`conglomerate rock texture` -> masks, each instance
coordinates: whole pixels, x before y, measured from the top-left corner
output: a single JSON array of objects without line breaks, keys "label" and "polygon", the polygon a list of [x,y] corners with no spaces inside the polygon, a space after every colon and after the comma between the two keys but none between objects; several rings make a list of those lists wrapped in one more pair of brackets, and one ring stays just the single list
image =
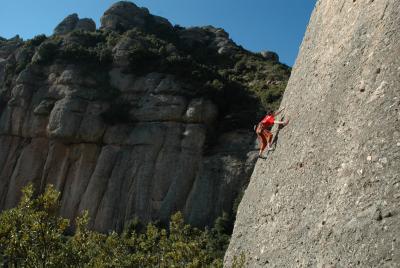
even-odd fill
[{"label": "conglomerate rock texture", "polygon": [[234,256],[245,254],[248,267],[400,267],[400,7],[400,0],[341,0],[337,1],[319,0],[316,5],[281,105],[286,107],[285,115],[292,121],[280,131],[275,152],[271,152],[267,160],[258,160],[249,185],[240,204],[230,245],[225,258],[225,263],[228,267]]},{"label": "conglomerate rock texture", "polygon": [[[258,82],[247,77],[250,73],[245,57],[259,63],[272,87],[286,82],[289,72],[288,67],[244,50],[235,44],[224,30],[208,26],[190,28],[174,27],[165,19],[152,15],[145,9],[128,2],[118,2],[107,11],[102,19],[101,30],[76,31],[79,20],[76,14],[67,17],[56,29],[53,37],[39,36],[26,42],[18,39],[0,41],[0,210],[13,207],[18,203],[21,188],[31,181],[40,192],[49,182],[61,191],[60,215],[72,219],[87,209],[91,219],[91,226],[99,231],[122,230],[126,222],[136,217],[145,222],[155,220],[167,221],[172,213],[182,210],[189,223],[199,226],[210,225],[223,211],[230,212],[236,197],[247,183],[255,164],[256,155],[252,122],[239,118],[247,115],[249,110],[257,112],[260,106],[247,100],[254,98],[239,87],[233,88],[234,82],[226,83],[214,69],[203,64],[201,59],[222,61],[226,72],[243,72],[250,83]],[[242,92],[246,95],[235,97],[248,111],[241,110],[241,105],[232,105],[235,92]],[[278,78],[269,70],[282,68],[283,77]],[[280,93],[275,93],[267,97],[279,101]],[[206,84],[203,78],[212,77]],[[248,125],[237,125],[238,120]],[[234,67],[239,60],[240,68]]]}]

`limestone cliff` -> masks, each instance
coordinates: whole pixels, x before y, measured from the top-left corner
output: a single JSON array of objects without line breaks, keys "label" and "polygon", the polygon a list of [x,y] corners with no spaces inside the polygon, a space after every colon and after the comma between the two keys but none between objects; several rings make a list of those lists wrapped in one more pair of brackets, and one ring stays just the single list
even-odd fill
[{"label": "limestone cliff", "polygon": [[255,162],[254,139],[252,126],[263,106],[273,108],[278,104],[290,71],[288,67],[277,62],[277,57],[272,58],[247,51],[235,44],[224,30],[209,26],[188,28],[173,26],[166,19],[151,15],[147,9],[138,7],[131,2],[118,2],[105,12],[100,30],[95,31],[93,21],[79,18],[75,13],[58,24],[52,37],[39,36],[25,42],[17,38],[0,42],[0,210],[17,205],[22,187],[31,181],[40,191],[49,183],[54,184],[61,193],[60,215],[72,219],[87,208],[94,228],[101,231],[121,230],[126,222],[136,217],[144,221],[157,220],[166,221],[172,213],[181,209],[189,222],[198,226],[210,225],[224,211],[231,211],[233,202],[243,186],[247,184]]},{"label": "limestone cliff", "polygon": [[282,102],[286,109],[285,114],[292,122],[280,131],[276,147],[267,160],[258,160],[249,185],[240,204],[232,238],[225,260],[227,267],[234,255],[244,253],[249,267],[400,267],[400,47],[400,0],[343,0],[337,1],[319,0],[313,13]]}]

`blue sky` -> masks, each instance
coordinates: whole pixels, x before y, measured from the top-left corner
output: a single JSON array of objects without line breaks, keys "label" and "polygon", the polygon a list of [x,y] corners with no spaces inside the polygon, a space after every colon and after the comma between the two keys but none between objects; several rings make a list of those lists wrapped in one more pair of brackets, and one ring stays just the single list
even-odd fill
[{"label": "blue sky", "polygon": [[[135,3],[139,6],[145,6],[154,14],[165,17],[173,23],[183,26],[192,26],[211,25],[224,28],[235,42],[252,51],[272,50],[278,53],[281,61],[291,66],[293,65],[303,36],[316,0],[176,0],[136,0]],[[96,21],[97,26],[99,26],[101,16],[104,12],[115,0],[2,0],[0,12],[0,36],[9,38],[19,34],[22,38],[27,39],[42,33],[50,35],[55,27],[63,18],[72,13],[78,13],[79,17],[90,17]]]}]

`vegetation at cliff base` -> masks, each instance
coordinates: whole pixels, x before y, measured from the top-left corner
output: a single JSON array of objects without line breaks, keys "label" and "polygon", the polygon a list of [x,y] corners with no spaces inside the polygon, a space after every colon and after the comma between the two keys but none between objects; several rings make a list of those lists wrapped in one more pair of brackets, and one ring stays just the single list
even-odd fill
[{"label": "vegetation at cliff base", "polygon": [[[135,220],[120,234],[113,232],[106,234],[99,233],[88,228],[89,220],[87,211],[77,218],[74,228],[76,229],[73,235],[67,237],[66,230],[71,227],[68,220],[58,216],[59,202],[59,193],[50,184],[44,193],[34,198],[34,188],[30,185],[23,189],[23,195],[19,204],[16,208],[5,211],[0,214],[0,264],[9,267],[222,267],[222,260],[229,238],[225,231],[226,222],[221,217],[217,222],[216,226],[210,230],[203,231],[185,224],[181,212],[172,216],[168,229],[159,227],[155,224],[151,223],[142,228]],[[239,257],[233,267],[240,267],[243,259]]]}]

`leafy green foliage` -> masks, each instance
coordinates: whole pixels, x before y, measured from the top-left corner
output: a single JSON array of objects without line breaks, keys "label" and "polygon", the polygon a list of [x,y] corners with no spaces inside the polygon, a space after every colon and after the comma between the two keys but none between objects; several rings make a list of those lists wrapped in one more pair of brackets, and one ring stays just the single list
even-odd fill
[{"label": "leafy green foliage", "polygon": [[129,57],[130,65],[130,70],[137,74],[138,74],[142,75],[150,72],[154,70],[161,60],[161,58],[159,54],[150,50],[139,47],[133,47],[129,52],[128,59]]},{"label": "leafy green foliage", "polygon": [[23,191],[23,196],[18,207],[4,212],[0,215],[0,250],[10,266],[56,267],[62,257],[64,246],[62,235],[68,225],[69,221],[57,216],[58,206],[57,201],[59,194],[53,187],[49,186],[44,194],[39,196],[37,199],[32,199],[33,193],[33,186],[28,186]]},{"label": "leafy green foliage", "polygon": [[107,64],[111,62],[112,58],[110,50],[101,45],[95,47],[85,48],[84,46],[73,43],[65,46],[60,50],[59,55],[60,58],[66,61],[75,63],[79,62],[84,63],[89,65],[94,64]]},{"label": "leafy green foliage", "polygon": [[246,259],[244,253],[242,253],[238,256],[235,255],[233,258],[232,264],[231,268],[241,268],[245,267]]},{"label": "leafy green foliage", "polygon": [[66,37],[55,36],[48,38],[44,35],[40,35],[28,41],[24,44],[24,47],[34,47],[38,46],[37,51],[37,56],[34,63],[47,64],[57,60],[61,60],[70,63],[84,63],[92,67],[94,66],[99,67],[103,66],[106,67],[112,62],[112,53],[108,46],[108,42],[110,33],[79,31],[70,32]]},{"label": "leafy green foliage", "polygon": [[179,38],[174,28],[173,28],[166,24],[161,24],[156,22],[155,18],[152,16],[148,16],[146,19],[146,27],[145,31],[154,35],[161,39],[171,42],[176,42]]},{"label": "leafy green foliage", "polygon": [[47,39],[46,35],[42,34],[40,35],[38,35],[31,39],[26,41],[24,45],[26,47],[36,47],[38,46],[46,40],[47,40]]},{"label": "leafy green foliage", "polygon": [[[166,267],[223,267],[222,259],[229,240],[227,233],[227,214],[219,219],[213,229],[203,231],[185,224],[182,214],[178,212],[172,216],[168,230],[150,223],[140,232],[137,221],[133,221],[121,235],[114,232],[103,234],[88,229],[89,217],[87,212],[76,219],[75,232],[72,236],[65,236],[66,231],[69,226],[69,221],[58,216],[59,202],[59,192],[49,185],[44,193],[34,198],[34,188],[30,185],[23,189],[23,195],[18,207],[0,213],[0,263],[7,267]],[[243,267],[242,257],[234,261],[233,267]]]},{"label": "leafy green foliage", "polygon": [[[47,40],[47,39],[46,35],[42,34],[43,35],[38,35],[31,39],[26,41],[20,49],[16,64],[15,73],[19,73],[26,68],[31,61],[33,56],[35,53],[35,49],[41,45],[41,44]],[[54,54],[53,56],[45,55],[47,51],[44,51],[49,48],[48,45],[43,45],[39,50],[39,54],[37,55],[43,54],[43,57],[38,57],[36,62],[44,61],[51,61],[49,60],[53,59]]]},{"label": "leafy green foliage", "polygon": [[43,42],[39,47],[37,51],[37,58],[33,60],[33,63],[44,64],[46,64],[54,60],[57,54],[58,47],[58,43],[54,42]]}]

